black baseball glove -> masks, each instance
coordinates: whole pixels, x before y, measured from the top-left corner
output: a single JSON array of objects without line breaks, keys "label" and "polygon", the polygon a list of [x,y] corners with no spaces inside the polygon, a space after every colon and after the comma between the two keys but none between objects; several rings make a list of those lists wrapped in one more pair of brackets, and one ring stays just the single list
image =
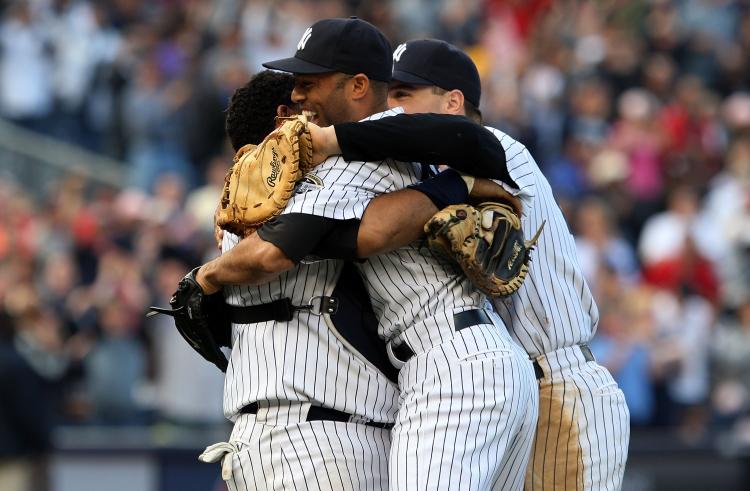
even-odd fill
[{"label": "black baseball glove", "polygon": [[222,292],[206,295],[196,280],[196,275],[199,268],[195,268],[180,281],[177,289],[170,299],[171,310],[151,306],[149,315],[164,314],[173,317],[178,331],[191,347],[205,359],[217,366],[222,372],[226,372],[228,361],[224,353],[220,350],[221,346],[230,346],[231,326]]}]

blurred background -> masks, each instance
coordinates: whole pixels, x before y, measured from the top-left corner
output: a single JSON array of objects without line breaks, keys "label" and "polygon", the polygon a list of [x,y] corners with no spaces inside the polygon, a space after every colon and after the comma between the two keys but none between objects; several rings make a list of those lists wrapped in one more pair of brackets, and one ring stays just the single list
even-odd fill
[{"label": "blurred background", "polygon": [[162,490],[223,489],[216,467],[196,463],[203,446],[226,438],[229,428],[221,413],[222,374],[187,348],[166,316],[145,320],[144,305],[165,305],[181,275],[213,256],[212,214],[231,155],[223,130],[223,112],[233,91],[270,59],[292,55],[303,29],[319,18],[357,15],[381,27],[394,45],[418,37],[439,37],[465,48],[476,62],[483,79],[482,109],[487,124],[502,129],[527,145],[550,181],[577,240],[581,263],[601,309],[601,323],[591,348],[624,389],[634,426],[624,490],[750,489],[750,1],[710,0],[378,0],[30,0],[0,2],[0,488],[4,490]]}]

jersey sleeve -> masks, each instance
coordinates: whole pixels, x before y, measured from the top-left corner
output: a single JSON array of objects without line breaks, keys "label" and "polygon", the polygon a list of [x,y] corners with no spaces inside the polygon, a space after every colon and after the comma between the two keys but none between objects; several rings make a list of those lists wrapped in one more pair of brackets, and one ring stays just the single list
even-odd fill
[{"label": "jersey sleeve", "polygon": [[380,162],[346,161],[340,156],[330,158],[305,176],[295,188],[295,193],[282,213],[303,213],[341,220],[361,219],[368,204],[375,196],[404,188],[419,180],[420,167],[416,164],[397,162],[389,159]]},{"label": "jersey sleeve", "polygon": [[309,256],[314,256],[327,259],[342,259],[351,260],[356,259],[357,237],[360,222],[356,219],[340,220],[306,214],[292,213],[275,217],[264,224],[257,230],[258,237],[273,244],[283,251],[286,256],[296,263]]},{"label": "jersey sleeve", "polygon": [[381,182],[385,176],[367,168],[367,163],[361,162],[353,162],[348,164],[339,156],[330,158],[307,174],[295,187],[294,194],[281,214],[301,213],[342,220],[353,219],[360,219],[369,203],[377,194],[390,191],[391,187],[389,182]]},{"label": "jersey sleeve", "polygon": [[505,166],[506,161],[504,148],[491,132],[487,129],[463,116],[427,113],[429,114],[400,114],[371,121],[338,124],[334,126],[344,159],[349,160],[379,160],[390,158],[401,161],[413,161],[431,165],[447,165],[457,170],[474,176],[501,180],[514,187],[515,185]]},{"label": "jersey sleeve", "polygon": [[501,131],[490,127],[486,127],[499,141],[503,145],[505,152],[507,169],[509,174],[516,186],[512,186],[505,182],[500,180],[493,179],[493,181],[521,200],[524,205],[524,214],[534,208],[534,204],[536,193],[538,166],[528,150],[524,145]]}]

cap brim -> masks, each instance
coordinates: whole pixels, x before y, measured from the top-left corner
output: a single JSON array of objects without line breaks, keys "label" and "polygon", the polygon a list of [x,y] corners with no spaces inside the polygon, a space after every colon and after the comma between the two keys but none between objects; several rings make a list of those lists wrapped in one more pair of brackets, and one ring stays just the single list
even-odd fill
[{"label": "cap brim", "polygon": [[394,82],[399,82],[416,85],[437,85],[433,82],[417,76],[408,72],[398,70],[394,70],[392,74],[391,81]]},{"label": "cap brim", "polygon": [[326,67],[312,63],[306,61],[295,57],[282,59],[268,62],[262,64],[264,67],[284,72],[306,74],[325,73],[335,71],[329,67]]}]

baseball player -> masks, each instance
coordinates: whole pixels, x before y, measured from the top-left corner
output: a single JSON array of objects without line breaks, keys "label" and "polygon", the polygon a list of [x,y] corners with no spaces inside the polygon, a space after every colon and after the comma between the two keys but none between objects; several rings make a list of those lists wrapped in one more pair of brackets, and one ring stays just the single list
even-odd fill
[{"label": "baseball player", "polygon": [[[546,227],[533,256],[530,273],[519,292],[508,297],[494,299],[495,308],[515,339],[534,361],[540,396],[539,418],[535,441],[526,479],[526,489],[617,489],[621,487],[629,439],[629,415],[623,394],[607,370],[595,361],[587,344],[594,334],[598,321],[598,310],[578,263],[574,242],[548,182],[525,147],[502,132],[489,128],[501,142],[507,156],[507,171],[514,187],[506,187],[523,200],[525,213],[521,222],[526,233],[532,233],[546,220]],[[464,113],[479,120],[480,81],[476,68],[468,56],[448,43],[435,40],[417,40],[400,45],[394,53],[393,79],[389,93],[389,105],[403,107],[406,112]],[[373,126],[340,125],[323,131],[338,139],[330,153],[340,153],[339,145],[345,157],[365,159],[387,155],[401,149],[400,131],[373,131]]]},{"label": "baseball player", "polygon": [[[345,267],[340,260],[298,264],[281,275],[258,286],[246,285],[226,288],[225,293],[232,320],[232,351],[226,374],[224,397],[225,416],[235,423],[230,440],[207,448],[200,460],[222,463],[222,475],[231,490],[298,489],[385,489],[387,485],[387,462],[390,440],[390,429],[396,413],[398,395],[395,383],[395,371],[385,355],[384,343],[376,336],[377,324],[361,281],[351,266]],[[296,108],[289,99],[289,75],[269,71],[258,74],[234,95],[227,114],[227,132],[236,150],[248,143],[257,144],[274,126],[274,115],[288,115]],[[239,237],[226,232],[223,249],[227,252],[239,241]],[[327,304],[329,298],[335,298],[336,305]]]},{"label": "baseball player", "polygon": [[[485,310],[485,299],[459,271],[425,253],[416,243],[370,259],[361,265],[379,322],[379,335],[387,341],[390,358],[399,367],[399,406],[392,437],[389,486],[394,489],[521,489],[538,406],[532,367],[524,352],[515,345],[497,317]],[[319,21],[304,33],[294,57],[269,63],[265,66],[296,73],[292,100],[315,114],[315,120],[322,125],[359,119],[385,107],[386,94],[380,84],[370,84],[372,79],[388,80],[391,67],[390,53],[386,60],[356,31],[367,29],[382,35],[373,27],[359,19]],[[284,216],[309,215],[339,221],[360,220],[374,196],[419,182],[422,166],[389,161],[348,163],[342,158],[330,159],[312,173],[319,187],[307,188],[291,199]],[[286,269],[310,251],[317,236],[290,242],[272,238],[277,243],[271,245],[265,226],[246,240],[245,254],[227,254],[203,267],[197,278],[207,292],[215,290],[217,285],[238,282],[261,282]],[[434,203],[444,204],[456,196],[431,182],[418,190]],[[352,70],[351,62],[364,59],[379,66],[375,75]],[[461,177],[448,177],[438,181],[452,189],[467,188]],[[370,116],[373,121],[400,112],[392,111]]]}]

